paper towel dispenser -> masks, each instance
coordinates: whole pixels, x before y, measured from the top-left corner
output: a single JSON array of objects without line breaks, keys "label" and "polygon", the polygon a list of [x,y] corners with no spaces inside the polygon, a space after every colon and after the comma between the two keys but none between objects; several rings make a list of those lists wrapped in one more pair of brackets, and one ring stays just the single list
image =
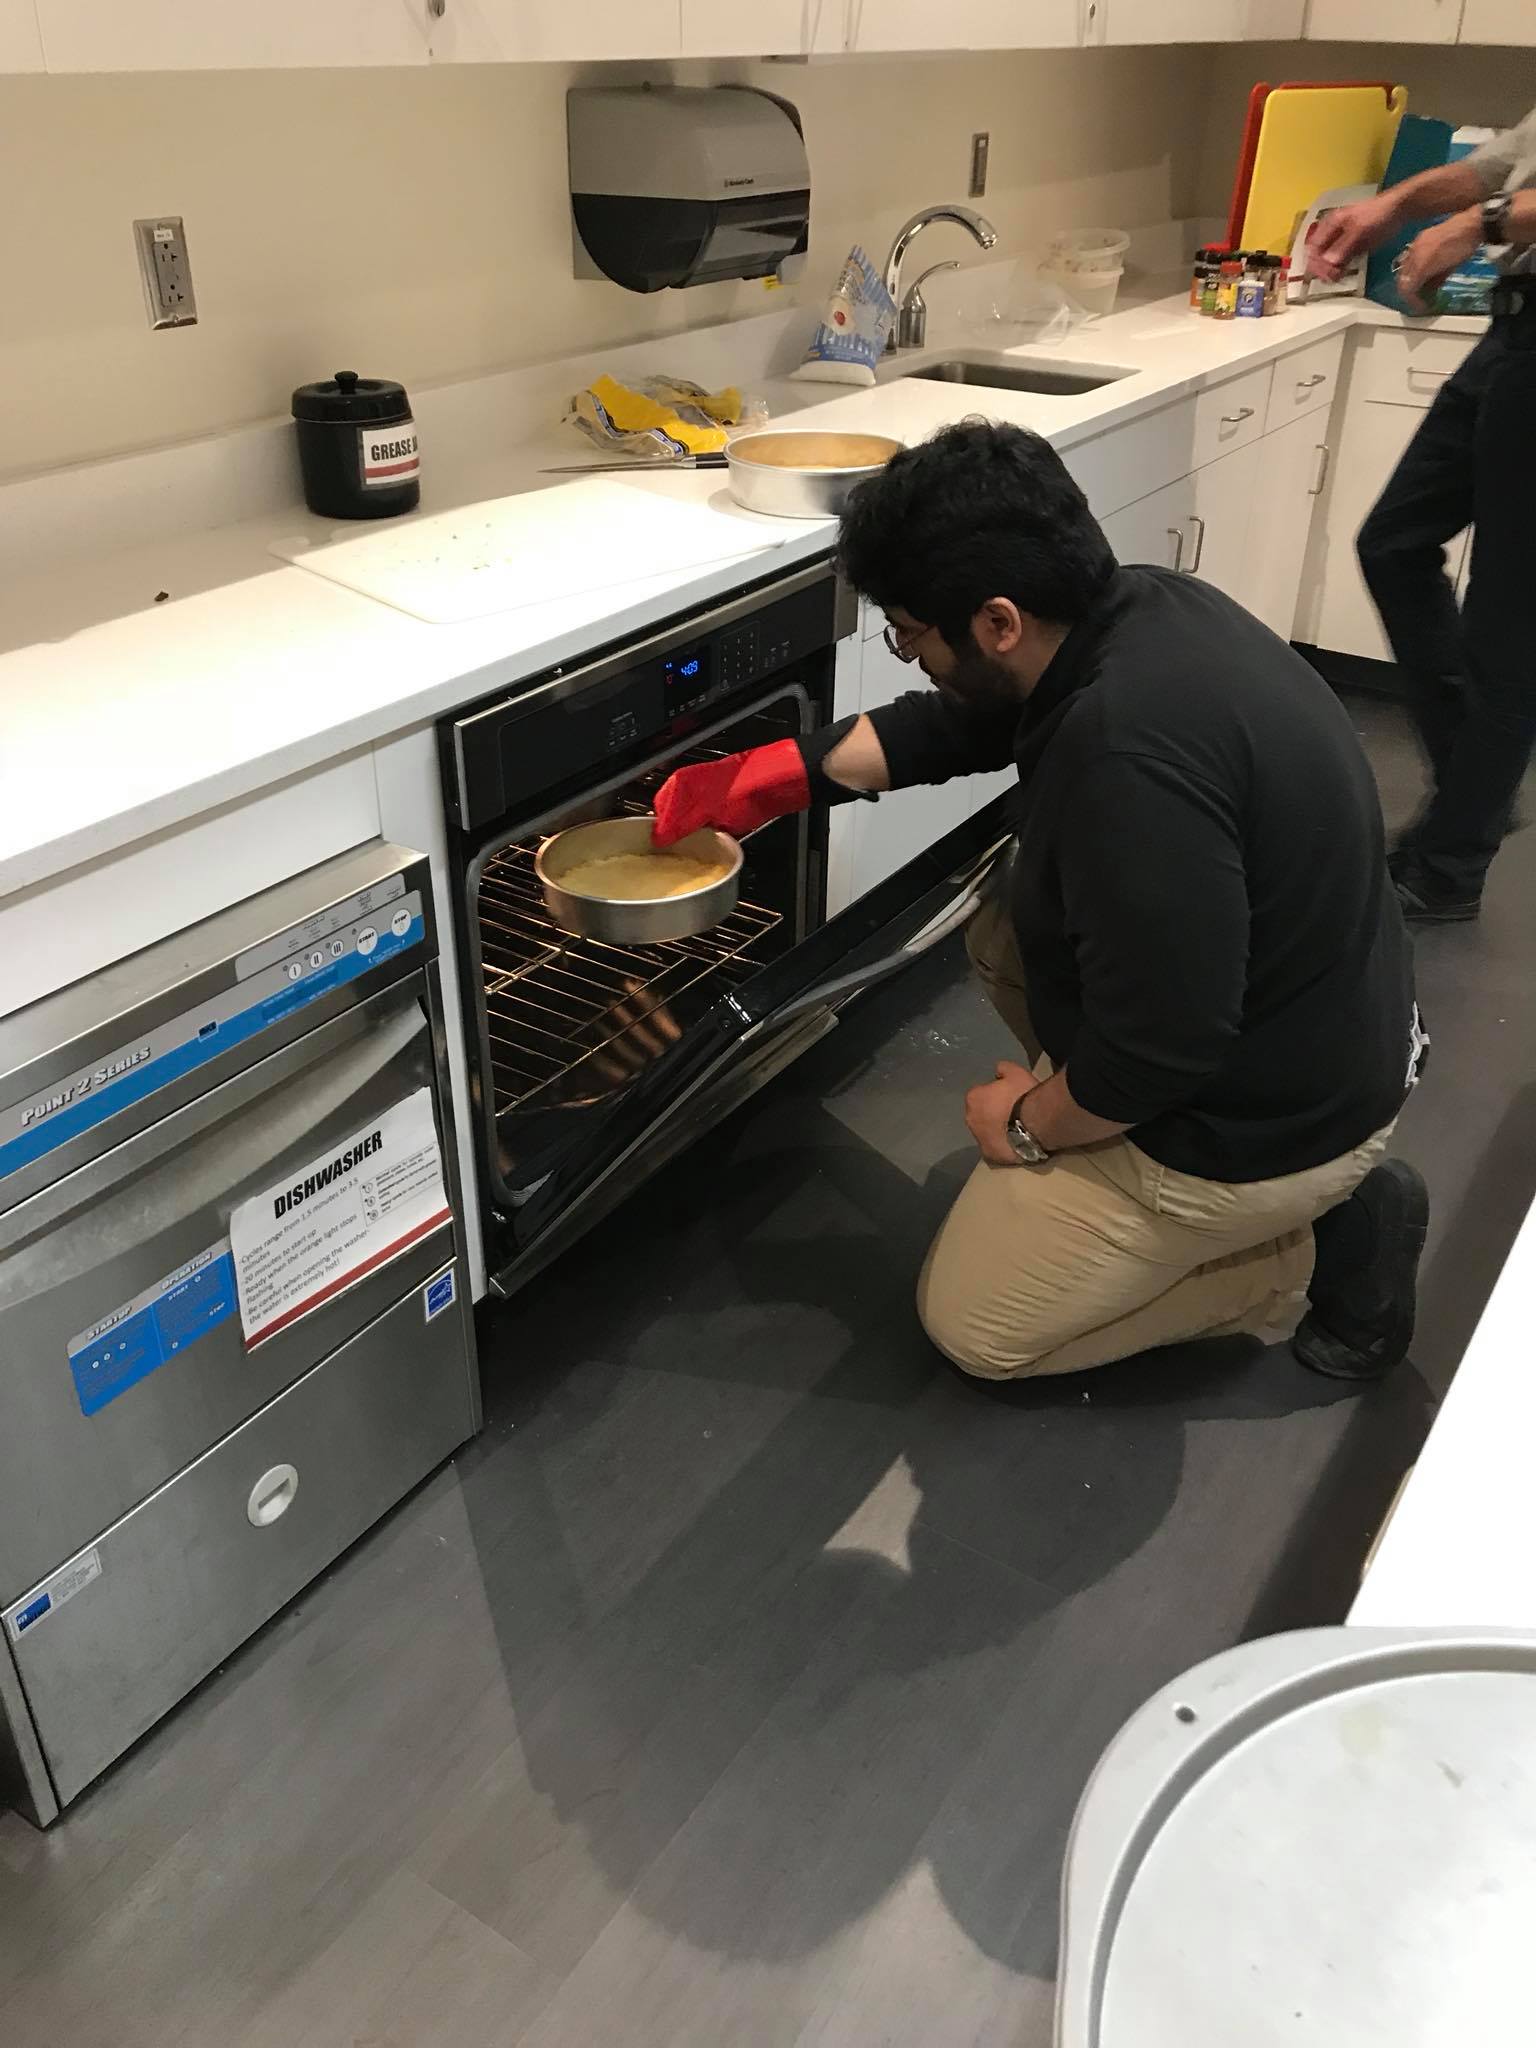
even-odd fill
[{"label": "paper towel dispenser", "polygon": [[606,277],[638,293],[776,274],[788,258],[806,250],[810,194],[809,164],[798,114],[790,103],[750,87],[576,87],[567,94],[570,177],[577,277]]}]

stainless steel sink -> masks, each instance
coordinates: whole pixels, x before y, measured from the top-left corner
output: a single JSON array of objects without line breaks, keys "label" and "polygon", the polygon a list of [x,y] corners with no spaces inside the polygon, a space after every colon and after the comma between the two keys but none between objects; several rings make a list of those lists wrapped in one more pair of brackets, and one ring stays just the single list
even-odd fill
[{"label": "stainless steel sink", "polygon": [[1089,392],[1134,373],[1127,369],[1088,364],[1065,367],[999,356],[978,355],[933,361],[896,374],[901,377],[958,385],[988,387],[1059,396],[1078,395]]}]

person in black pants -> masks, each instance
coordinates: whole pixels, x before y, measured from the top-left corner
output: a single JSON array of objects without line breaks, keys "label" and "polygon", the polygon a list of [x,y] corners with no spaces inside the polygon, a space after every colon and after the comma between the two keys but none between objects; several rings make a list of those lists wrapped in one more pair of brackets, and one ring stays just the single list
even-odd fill
[{"label": "person in black pants", "polygon": [[[1412,707],[1434,779],[1431,798],[1392,855],[1392,870],[1406,915],[1418,924],[1460,921],[1478,915],[1485,874],[1508,828],[1536,731],[1536,366],[1536,116],[1469,155],[1333,215],[1311,263],[1323,276],[1335,276],[1363,250],[1378,246],[1405,223],[1449,212],[1408,245],[1398,271],[1399,284],[1410,305],[1428,300],[1446,276],[1484,244],[1504,251],[1490,330],[1442,389],[1357,537],[1360,566],[1410,690]],[[1473,528],[1467,592],[1460,610],[1445,569],[1444,545],[1470,524]]]}]

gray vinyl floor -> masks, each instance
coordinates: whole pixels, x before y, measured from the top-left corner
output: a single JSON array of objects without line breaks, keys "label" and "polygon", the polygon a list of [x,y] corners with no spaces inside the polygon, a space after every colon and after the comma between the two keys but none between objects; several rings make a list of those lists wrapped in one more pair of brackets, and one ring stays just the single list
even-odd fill
[{"label": "gray vinyl floor", "polygon": [[[44,1835],[0,1817],[0,2040],[9,2048],[547,2048],[871,2048],[871,2044],[1049,2043],[1060,1851],[1085,1774],[1122,1719],[1162,1681],[1242,1636],[1341,1616],[1379,1516],[1415,1452],[1536,1182],[1536,829],[1505,849],[1481,925],[1429,934],[1419,949],[1434,1062],[1400,1129],[1436,1200],[1415,1364],[1359,1395],[1306,1375],[1286,1354],[1233,1343],[1146,1356],[1094,1375],[1001,1393],[960,1382],[926,1349],[909,1305],[916,1262],[967,1162],[958,1098],[1003,1047],[953,954],[874,1001],[725,1130],[711,1137],[484,1331],[487,1430]],[[1395,708],[1356,702],[1393,817],[1411,807],[1418,771]]]}]

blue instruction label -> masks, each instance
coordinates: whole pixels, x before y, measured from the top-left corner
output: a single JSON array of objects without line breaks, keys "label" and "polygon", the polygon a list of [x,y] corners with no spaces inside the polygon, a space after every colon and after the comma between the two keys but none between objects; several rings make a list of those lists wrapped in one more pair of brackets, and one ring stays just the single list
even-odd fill
[{"label": "blue instruction label", "polygon": [[69,1562],[4,1614],[4,1625],[12,1640],[19,1642],[22,1636],[44,1619],[68,1603],[75,1595],[102,1576],[100,1551],[93,1547]]},{"label": "blue instruction label", "polygon": [[67,1353],[82,1413],[89,1417],[99,1412],[133,1385],[172,1360],[235,1313],[238,1307],[234,1264],[227,1241],[220,1241],[67,1343]]}]

